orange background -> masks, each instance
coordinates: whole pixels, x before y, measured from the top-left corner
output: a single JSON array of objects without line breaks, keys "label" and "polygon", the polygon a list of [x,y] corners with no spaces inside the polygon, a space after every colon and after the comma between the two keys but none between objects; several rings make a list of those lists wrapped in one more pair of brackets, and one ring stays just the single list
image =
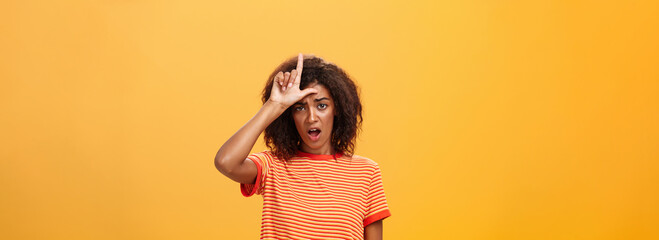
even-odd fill
[{"label": "orange background", "polygon": [[[0,89],[2,149],[0,153],[0,239],[257,239],[260,231],[261,197],[243,198],[237,185],[216,170],[212,161],[218,148],[260,109],[260,92],[270,72],[283,60],[300,52],[316,54],[344,68],[361,86],[365,115],[364,130],[357,143],[357,154],[370,157],[380,164],[392,216],[383,222],[386,239],[659,239],[659,4],[655,1],[393,1],[105,1],[3,1],[0,5]],[[261,139],[253,150],[265,150]]]}]

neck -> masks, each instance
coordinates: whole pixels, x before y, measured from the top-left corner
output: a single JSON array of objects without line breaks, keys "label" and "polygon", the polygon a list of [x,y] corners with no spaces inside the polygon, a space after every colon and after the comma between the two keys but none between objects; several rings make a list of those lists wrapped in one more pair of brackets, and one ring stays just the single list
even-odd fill
[{"label": "neck", "polygon": [[305,144],[302,144],[301,148],[300,146],[300,150],[304,152],[313,154],[318,155],[331,155],[335,154],[335,152],[333,148],[329,144],[324,146],[320,148],[315,149],[311,148]]}]

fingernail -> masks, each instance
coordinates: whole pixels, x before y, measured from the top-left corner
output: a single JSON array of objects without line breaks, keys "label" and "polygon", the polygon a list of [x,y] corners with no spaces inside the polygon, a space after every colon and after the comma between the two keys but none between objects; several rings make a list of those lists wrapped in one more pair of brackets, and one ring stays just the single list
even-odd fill
[{"label": "fingernail", "polygon": [[288,87],[292,87],[292,83],[290,83],[289,82]]},{"label": "fingernail", "polygon": [[286,86],[284,86],[283,89],[284,92],[286,90]]}]

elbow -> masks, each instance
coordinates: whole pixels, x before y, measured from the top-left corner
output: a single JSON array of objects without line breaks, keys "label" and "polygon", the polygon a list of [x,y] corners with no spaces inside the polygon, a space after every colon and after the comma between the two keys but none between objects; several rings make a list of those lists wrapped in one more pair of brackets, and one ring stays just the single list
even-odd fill
[{"label": "elbow", "polygon": [[223,171],[221,170],[222,168],[222,164],[221,160],[216,157],[214,160],[214,164],[216,168],[219,171]]},{"label": "elbow", "polygon": [[214,160],[214,164],[217,170],[223,173],[225,173],[227,170],[226,164],[224,162],[222,158],[216,157]]},{"label": "elbow", "polygon": [[220,157],[218,154],[214,160],[214,164],[217,170],[221,172],[223,174],[228,176],[229,173],[230,175],[233,171],[233,167],[229,166],[229,164],[227,164],[228,160],[226,157]]}]

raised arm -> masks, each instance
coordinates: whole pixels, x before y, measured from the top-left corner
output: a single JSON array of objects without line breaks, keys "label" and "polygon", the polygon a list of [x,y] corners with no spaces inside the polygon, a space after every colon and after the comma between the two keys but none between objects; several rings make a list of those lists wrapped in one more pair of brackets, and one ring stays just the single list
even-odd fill
[{"label": "raised arm", "polygon": [[313,93],[317,93],[317,89],[309,88],[301,91],[299,86],[303,67],[303,55],[299,53],[298,58],[297,68],[288,73],[278,72],[273,81],[270,97],[258,112],[230,138],[221,146],[216,155],[214,161],[216,167],[222,174],[235,181],[241,183],[254,183],[257,173],[256,165],[250,160],[246,159],[260,134],[264,131],[266,127],[281,115],[287,108],[307,95]]}]

